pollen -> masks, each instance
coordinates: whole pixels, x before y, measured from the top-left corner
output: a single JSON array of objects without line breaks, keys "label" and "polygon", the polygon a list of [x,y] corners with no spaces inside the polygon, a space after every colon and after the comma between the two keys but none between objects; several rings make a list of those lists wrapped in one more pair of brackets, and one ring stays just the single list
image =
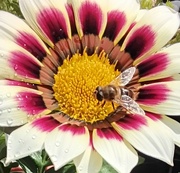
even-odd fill
[{"label": "pollen", "polygon": [[59,110],[67,115],[71,118],[76,120],[85,122],[92,123],[103,120],[108,116],[108,114],[114,111],[113,107],[111,102],[106,102],[102,107],[102,102],[99,103],[95,97],[94,92],[97,86],[104,86],[110,83],[115,77],[119,75],[119,71],[115,70],[115,64],[110,64],[108,57],[103,51],[99,54],[95,53],[90,56],[86,54],[86,50],[84,50],[83,54],[76,53],[70,58],[65,59],[62,65],[58,69],[57,75],[54,75],[55,82],[53,86],[54,94],[55,99],[58,100]]}]

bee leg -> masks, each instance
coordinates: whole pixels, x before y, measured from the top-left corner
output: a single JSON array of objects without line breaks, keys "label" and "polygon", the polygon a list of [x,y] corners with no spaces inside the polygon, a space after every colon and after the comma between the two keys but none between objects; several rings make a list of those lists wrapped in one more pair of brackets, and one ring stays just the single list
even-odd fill
[{"label": "bee leg", "polygon": [[104,100],[101,106],[104,107],[105,103],[107,102],[105,101]]},{"label": "bee leg", "polygon": [[113,102],[111,102],[112,104],[113,109],[115,110],[115,107]]}]

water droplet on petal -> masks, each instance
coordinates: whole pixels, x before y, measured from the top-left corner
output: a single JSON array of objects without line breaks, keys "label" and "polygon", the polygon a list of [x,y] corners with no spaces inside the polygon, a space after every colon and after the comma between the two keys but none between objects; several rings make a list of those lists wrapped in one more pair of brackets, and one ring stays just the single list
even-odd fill
[{"label": "water droplet on petal", "polygon": [[11,108],[7,109],[8,113],[12,112],[11,111]]},{"label": "water droplet on petal", "polygon": [[24,43],[23,46],[26,47],[27,45],[28,44]]},{"label": "water droplet on petal", "polygon": [[65,153],[68,153],[69,151],[69,149],[65,149]]},{"label": "water droplet on petal", "polygon": [[7,120],[7,123],[9,126],[12,125],[13,121],[14,120],[10,118],[10,119]]},{"label": "water droplet on petal", "polygon": [[19,139],[18,142],[21,143],[22,141],[22,139]]},{"label": "water droplet on petal", "polygon": [[14,70],[16,71],[18,69],[18,65],[16,65],[18,64],[14,65]]},{"label": "water droplet on petal", "polygon": [[14,155],[16,158],[20,156],[20,152],[19,152]]},{"label": "water droplet on petal", "polygon": [[36,110],[32,110],[32,115],[35,115],[36,114]]},{"label": "water droplet on petal", "polygon": [[56,155],[52,155],[51,158],[52,162],[56,162],[57,160],[57,156]]},{"label": "water droplet on petal", "polygon": [[28,129],[27,128],[26,133],[29,133],[31,131]]},{"label": "water droplet on petal", "polygon": [[29,152],[31,149],[31,147],[28,147]]},{"label": "water droplet on petal", "polygon": [[57,141],[55,144],[58,148],[60,146],[60,142]]},{"label": "water droplet on petal", "polygon": [[3,57],[5,55],[2,53],[0,53],[0,56]]},{"label": "water droplet on petal", "polygon": [[16,96],[18,100],[21,100],[19,101],[23,100],[22,96],[19,94],[16,95]]},{"label": "water droplet on petal", "polygon": [[8,139],[8,144],[11,144],[12,143],[11,140]]},{"label": "water droplet on petal", "polygon": [[32,139],[35,139],[36,137],[36,135],[34,135],[33,134]]},{"label": "water droplet on petal", "polygon": [[82,172],[83,170],[83,168],[81,167],[79,167],[79,171]]}]

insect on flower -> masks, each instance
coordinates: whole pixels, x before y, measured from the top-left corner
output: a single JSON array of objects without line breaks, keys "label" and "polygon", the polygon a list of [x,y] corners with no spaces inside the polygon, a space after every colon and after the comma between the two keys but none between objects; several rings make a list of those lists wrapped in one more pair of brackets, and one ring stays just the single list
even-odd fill
[{"label": "insect on flower", "polygon": [[114,108],[115,110],[114,103],[116,103],[120,105],[125,108],[129,112],[142,115],[145,115],[145,112],[140,107],[134,100],[134,93],[131,89],[127,89],[125,86],[129,83],[133,76],[136,70],[136,68],[134,67],[130,67],[124,71],[108,85],[104,86],[105,87],[99,86],[97,87],[94,93],[97,100],[100,101],[104,101],[102,105],[103,107],[107,100],[112,102],[113,109]]}]

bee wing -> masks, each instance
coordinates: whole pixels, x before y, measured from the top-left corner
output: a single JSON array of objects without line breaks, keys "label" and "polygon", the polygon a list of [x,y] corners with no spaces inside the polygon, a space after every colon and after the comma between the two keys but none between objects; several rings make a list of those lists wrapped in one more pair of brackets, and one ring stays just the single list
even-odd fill
[{"label": "bee wing", "polygon": [[135,67],[131,67],[129,68],[124,71],[116,78],[109,84],[119,86],[124,86],[129,83],[129,82],[132,78],[136,70],[136,68]]},{"label": "bee wing", "polygon": [[126,95],[122,95],[121,98],[121,105],[125,108],[132,113],[143,115],[145,115],[145,113],[143,109],[141,109],[139,105],[130,97]]}]

